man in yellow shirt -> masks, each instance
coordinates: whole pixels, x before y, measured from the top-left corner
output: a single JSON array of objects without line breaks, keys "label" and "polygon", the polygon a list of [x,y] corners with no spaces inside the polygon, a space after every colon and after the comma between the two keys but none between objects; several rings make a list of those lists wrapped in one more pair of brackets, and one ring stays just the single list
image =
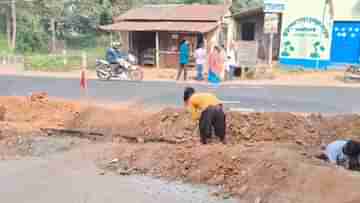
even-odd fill
[{"label": "man in yellow shirt", "polygon": [[207,139],[212,137],[212,134],[213,128],[216,136],[220,138],[221,142],[225,144],[226,125],[226,121],[225,114],[223,110],[221,101],[214,95],[209,93],[195,93],[194,88],[190,87],[186,87],[184,93],[184,102],[191,112],[193,121],[198,121],[199,119],[199,124],[200,136],[202,144],[207,144]]}]

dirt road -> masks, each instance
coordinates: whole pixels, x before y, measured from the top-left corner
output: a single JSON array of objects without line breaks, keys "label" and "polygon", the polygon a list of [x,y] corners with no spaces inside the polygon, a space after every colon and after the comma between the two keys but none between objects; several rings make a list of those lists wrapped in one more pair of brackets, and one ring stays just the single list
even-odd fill
[{"label": "dirt road", "polygon": [[[0,161],[0,180],[2,187],[0,187],[0,194],[2,202],[53,203],[99,203],[103,202],[110,203],[115,202],[151,203],[172,202],[176,203],[207,202],[212,203],[219,202],[228,203],[237,202],[234,200],[220,200],[210,196],[210,192],[207,187],[194,186],[177,183],[169,183],[164,181],[143,176],[119,176],[108,174],[101,174],[95,163],[97,156],[94,154],[100,154],[112,145],[111,143],[102,143],[92,144],[84,141],[72,140],[81,145],[64,153],[62,149],[70,147],[69,142],[60,139],[65,138],[42,138],[40,142],[34,142],[33,148],[37,148],[37,151],[52,152],[51,156],[30,157],[17,160],[4,160]],[[57,146],[61,145],[64,147],[55,153],[52,147],[55,142]]]}]

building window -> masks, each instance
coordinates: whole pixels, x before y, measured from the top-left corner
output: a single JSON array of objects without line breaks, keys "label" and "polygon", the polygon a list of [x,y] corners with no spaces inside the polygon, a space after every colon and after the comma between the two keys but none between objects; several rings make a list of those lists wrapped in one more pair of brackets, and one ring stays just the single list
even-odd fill
[{"label": "building window", "polygon": [[248,22],[246,23],[241,24],[241,39],[245,41],[254,41],[255,39],[255,31],[256,25],[257,24]]}]

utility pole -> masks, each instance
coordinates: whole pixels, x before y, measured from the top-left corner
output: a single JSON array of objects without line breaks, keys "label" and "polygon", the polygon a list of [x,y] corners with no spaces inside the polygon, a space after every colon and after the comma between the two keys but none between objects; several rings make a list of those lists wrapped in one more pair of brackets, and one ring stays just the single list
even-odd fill
[{"label": "utility pole", "polygon": [[11,3],[11,11],[12,27],[12,35],[11,48],[14,49],[16,48],[16,29],[17,25],[16,12],[16,4],[15,0],[12,0]]}]

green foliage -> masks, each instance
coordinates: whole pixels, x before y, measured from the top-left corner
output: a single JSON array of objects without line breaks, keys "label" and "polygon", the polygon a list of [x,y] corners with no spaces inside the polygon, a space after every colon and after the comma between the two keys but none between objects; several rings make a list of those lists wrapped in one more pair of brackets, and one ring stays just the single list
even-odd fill
[{"label": "green foliage", "polygon": [[21,16],[20,16],[17,21],[17,42],[16,51],[23,53],[40,52],[45,52],[47,49],[48,36],[44,30],[41,27],[39,23],[35,18],[31,19]]},{"label": "green foliage", "polygon": [[5,15],[1,15],[1,12],[0,14],[0,34],[5,34],[6,30],[6,19]]},{"label": "green foliage", "polygon": [[104,25],[111,24],[112,22],[112,15],[110,11],[108,10],[103,12],[100,15],[99,23],[100,25]]},{"label": "green foliage", "polygon": [[0,55],[3,54],[11,54],[12,52],[10,48],[8,47],[8,43],[5,35],[1,33],[0,34]]},{"label": "green foliage", "polygon": [[314,43],[314,47],[318,47],[320,44],[320,42],[318,41]]},{"label": "green foliage", "polygon": [[96,35],[94,34],[90,34],[88,35],[71,36],[67,36],[66,39],[67,48],[70,49],[85,49],[91,47],[96,47]]},{"label": "green foliage", "polygon": [[192,4],[196,3],[205,4],[217,4],[222,3],[222,0],[183,0],[182,3],[187,4]]},{"label": "green foliage", "polygon": [[[67,49],[90,49],[99,46],[97,28],[100,25],[108,24],[112,23],[112,17],[119,15],[131,8],[140,6],[144,4],[169,4],[173,3],[188,4],[196,3],[207,4],[223,3],[223,0],[40,0],[24,1],[20,0],[16,2],[17,18],[17,28],[16,51],[22,53],[42,53],[48,51],[52,32],[51,31],[50,23],[53,18],[55,20],[56,40],[65,40]],[[0,9],[0,33],[5,34],[6,28],[6,13],[8,15],[10,8],[3,6]],[[8,51],[8,48],[1,48],[0,52]],[[1,47],[8,43],[3,40]],[[103,50],[109,43],[101,46]]]},{"label": "green foliage", "polygon": [[235,12],[239,10],[250,8],[258,7],[263,5],[263,0],[233,0],[233,3],[232,8],[233,12]]}]

